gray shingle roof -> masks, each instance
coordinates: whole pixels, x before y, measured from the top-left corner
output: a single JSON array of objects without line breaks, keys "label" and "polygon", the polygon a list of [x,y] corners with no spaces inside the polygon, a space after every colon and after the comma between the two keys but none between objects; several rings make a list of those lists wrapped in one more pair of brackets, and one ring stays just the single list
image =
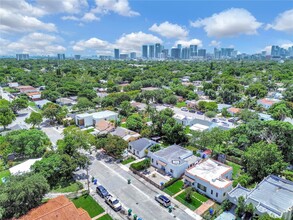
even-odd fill
[{"label": "gray shingle roof", "polygon": [[138,151],[141,151],[146,149],[155,144],[157,144],[156,142],[146,138],[140,138],[140,139],[130,142],[129,145],[134,149]]}]

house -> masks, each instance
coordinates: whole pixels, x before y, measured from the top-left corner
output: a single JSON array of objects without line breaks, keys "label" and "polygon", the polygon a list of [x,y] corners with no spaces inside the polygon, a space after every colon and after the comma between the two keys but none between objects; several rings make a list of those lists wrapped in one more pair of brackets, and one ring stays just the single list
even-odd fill
[{"label": "house", "polygon": [[195,124],[193,125],[189,128],[189,129],[193,131],[201,131],[201,132],[209,129],[209,126],[201,124]]},{"label": "house", "polygon": [[156,87],[145,87],[140,89],[143,91],[151,91],[160,90],[160,88]]},{"label": "house", "polygon": [[227,109],[233,106],[229,105],[230,104],[218,104],[218,109],[217,107],[218,112],[222,112],[222,110],[226,108]]},{"label": "house", "polygon": [[186,116],[182,114],[175,114],[174,116],[173,114],[173,118],[177,121],[176,122],[183,125],[184,126],[188,126],[192,125],[192,123],[194,119],[194,118],[187,116]]},{"label": "house", "polygon": [[188,108],[196,108],[197,104],[197,101],[195,100],[186,100],[185,102]]},{"label": "house", "polygon": [[39,91],[35,88],[31,86],[18,86],[17,88],[20,92],[21,93],[28,93],[37,92]]},{"label": "house", "polygon": [[258,104],[262,106],[263,108],[268,109],[274,104],[280,102],[280,100],[274,99],[264,98],[259,100],[258,99],[257,104]]},{"label": "house", "polygon": [[205,159],[206,158],[210,158],[212,154],[212,150],[208,149],[204,150],[199,150],[198,149],[197,154],[199,154],[201,158]]},{"label": "house", "polygon": [[10,168],[9,170],[12,175],[17,175],[25,173],[30,172],[30,167],[36,162],[42,159],[40,158],[36,159],[30,159],[22,163],[17,165]]},{"label": "house", "polygon": [[195,131],[202,131],[209,130],[215,127],[218,127],[218,124],[205,120],[194,118],[192,122],[191,123],[192,127],[191,125],[190,130]]},{"label": "house", "polygon": [[141,137],[142,136],[138,133],[122,127],[118,127],[112,132],[110,133],[113,135],[118,136],[122,138],[123,139],[128,142],[137,140],[137,139]]},{"label": "house", "polygon": [[56,98],[56,103],[61,106],[72,106],[73,105],[77,103],[72,100],[73,99],[67,98],[58,98],[57,100]]},{"label": "house", "polygon": [[96,123],[95,128],[96,132],[97,130],[97,134],[107,134],[114,131],[115,129],[115,125],[114,127],[113,123],[110,122],[105,120],[100,120]]},{"label": "house", "polygon": [[54,219],[63,220],[91,220],[91,218],[87,212],[84,209],[80,208],[76,208],[72,201],[71,201],[63,195],[62,195],[55,198],[49,200],[38,207],[35,208],[31,210],[25,215],[20,217],[19,220],[50,220]]},{"label": "house", "polygon": [[239,108],[231,107],[228,109],[226,110],[233,116],[234,116],[240,113],[241,111],[241,109]]},{"label": "house", "polygon": [[130,105],[136,109],[138,111],[144,111],[146,109],[147,105],[144,103],[132,101],[131,100]]},{"label": "house", "polygon": [[251,203],[255,208],[255,213],[258,215],[262,215],[266,213],[273,216],[277,218],[281,218],[285,220],[291,220],[293,216],[293,182],[274,175],[269,175],[260,182],[254,189],[250,190],[245,188],[238,184],[235,188],[228,193],[228,198],[231,203],[237,204],[239,196],[243,196],[246,204]]},{"label": "house", "polygon": [[104,111],[92,113],[88,113],[78,114],[75,116],[75,121],[77,126],[81,127],[85,127],[94,126],[98,121],[103,120],[108,120],[108,121],[112,120],[117,121],[118,117],[118,113],[111,111],[108,110]]},{"label": "house", "polygon": [[45,104],[50,103],[50,101],[46,99],[42,99],[44,100],[39,100],[35,101],[36,106],[40,109],[42,109]]},{"label": "house", "polygon": [[152,146],[158,143],[156,142],[146,138],[140,138],[140,139],[130,142],[129,141],[128,147],[128,151],[140,158],[147,156],[145,151]]},{"label": "house", "polygon": [[186,169],[184,176],[184,180],[185,184],[190,185],[199,192],[205,194],[210,198],[220,203],[222,203],[227,197],[228,192],[232,190],[232,167],[231,167],[209,158],[202,161],[193,167]]},{"label": "house", "polygon": [[273,120],[273,119],[270,115],[262,113],[258,113],[259,119],[259,120],[264,121],[266,121]]},{"label": "house", "polygon": [[8,83],[8,86],[11,88],[15,88],[19,86],[20,85],[16,82],[12,82]]},{"label": "house", "polygon": [[35,92],[27,92],[26,95],[33,101],[41,100],[41,92],[37,91]]},{"label": "house", "polygon": [[198,163],[201,159],[201,158],[194,156],[192,151],[186,149],[178,145],[171,145],[171,146],[155,152],[148,152],[148,156],[150,157],[151,161],[151,165],[157,168],[159,172],[165,173],[170,175],[175,178],[177,178],[184,174],[185,170],[188,168],[193,166]]}]

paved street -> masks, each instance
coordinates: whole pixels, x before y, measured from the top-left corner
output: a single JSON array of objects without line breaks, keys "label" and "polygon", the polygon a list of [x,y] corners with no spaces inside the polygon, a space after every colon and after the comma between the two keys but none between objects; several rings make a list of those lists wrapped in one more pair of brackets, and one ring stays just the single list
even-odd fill
[{"label": "paved street", "polygon": [[[191,212],[193,216],[188,215],[185,211],[186,207],[183,206],[176,201],[180,208],[176,207],[171,214],[168,211],[168,209],[161,206],[154,200],[154,196],[162,192],[158,189],[148,183],[141,178],[138,181],[138,176],[136,176],[125,167],[123,165],[117,164],[114,162],[107,162],[103,159],[99,158],[98,160],[93,160],[89,170],[89,175],[97,178],[98,182],[108,189],[109,192],[118,198],[121,202],[124,208],[129,209],[130,207],[133,211],[133,214],[136,214],[140,217],[145,220],[162,219],[179,219],[183,220],[192,219],[201,219],[201,217]],[[91,184],[91,190],[95,190],[96,185]],[[131,184],[126,183],[128,179],[131,179]],[[173,207],[174,205],[174,201],[175,200],[171,199]],[[79,171],[79,173],[83,173],[86,171]]]}]

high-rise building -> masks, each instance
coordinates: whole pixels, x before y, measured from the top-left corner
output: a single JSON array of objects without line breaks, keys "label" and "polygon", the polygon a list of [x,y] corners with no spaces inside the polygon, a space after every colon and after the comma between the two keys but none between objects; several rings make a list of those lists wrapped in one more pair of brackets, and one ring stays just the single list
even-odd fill
[{"label": "high-rise building", "polygon": [[119,58],[123,60],[125,60],[129,58],[129,55],[127,54],[120,54]]},{"label": "high-rise building", "polygon": [[142,48],[142,58],[143,58],[147,59],[148,57],[148,46],[147,45],[143,45]]},{"label": "high-rise building", "polygon": [[217,59],[221,59],[221,50],[217,48],[214,48],[214,58]]},{"label": "high-rise building", "polygon": [[130,55],[130,59],[136,59],[136,52],[131,52]]},{"label": "high-rise building", "polygon": [[181,50],[182,55],[181,58],[184,59],[190,59],[190,48],[186,47]]},{"label": "high-rise building", "polygon": [[16,54],[16,60],[19,60],[17,61],[22,60],[28,60],[29,58],[29,54]]},{"label": "high-rise building", "polygon": [[288,48],[289,56],[293,57],[293,46],[292,46]]},{"label": "high-rise building", "polygon": [[271,56],[274,56],[272,57],[276,56],[280,56],[280,49],[282,49],[278,46],[274,45],[271,47]]},{"label": "high-rise building", "polygon": [[76,60],[80,60],[81,59],[81,55],[74,55],[74,59]]},{"label": "high-rise building", "polygon": [[192,58],[197,56],[197,45],[190,45],[190,57]]},{"label": "high-rise building", "polygon": [[177,59],[181,59],[182,55],[181,53],[182,45],[183,44],[177,44],[177,48],[179,52],[179,58]]},{"label": "high-rise building", "polygon": [[180,59],[180,49],[178,48],[172,48],[171,51],[171,58],[174,59]]},{"label": "high-rise building", "polygon": [[120,58],[120,53],[119,49],[114,49],[114,57],[116,60]]},{"label": "high-rise building", "polygon": [[65,54],[57,54],[57,59],[60,60],[65,60]]},{"label": "high-rise building", "polygon": [[198,56],[201,57],[205,58],[206,56],[206,49],[199,49],[198,52]]},{"label": "high-rise building", "polygon": [[156,43],[155,46],[155,58],[160,58],[160,55],[162,51],[162,47],[160,43]]},{"label": "high-rise building", "polygon": [[169,55],[169,50],[167,49],[163,49],[162,52],[162,57],[160,58],[167,59]]},{"label": "high-rise building", "polygon": [[153,45],[149,45],[149,58],[153,59],[155,56],[155,46]]}]

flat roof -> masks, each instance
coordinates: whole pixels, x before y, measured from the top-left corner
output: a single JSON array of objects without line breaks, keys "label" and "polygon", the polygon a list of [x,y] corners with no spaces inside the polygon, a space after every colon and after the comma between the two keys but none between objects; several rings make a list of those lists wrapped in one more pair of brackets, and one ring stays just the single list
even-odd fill
[{"label": "flat roof", "polygon": [[210,184],[220,188],[223,188],[228,184],[233,182],[231,181],[221,177],[223,175],[233,169],[231,167],[214,160],[210,159],[207,159],[197,164],[196,166],[189,169],[187,171],[188,174],[198,177],[210,183]]},{"label": "flat roof", "polygon": [[183,163],[187,157],[191,156],[192,154],[193,156],[192,151],[186,149],[178,145],[172,145],[168,147],[158,151],[153,154],[155,155],[162,158],[170,163],[179,165]]},{"label": "flat roof", "polygon": [[205,125],[199,124],[195,124],[191,126],[190,129],[190,130],[199,131],[203,131],[209,128],[210,127]]},{"label": "flat roof", "polygon": [[106,110],[104,111],[103,111],[92,113],[87,113],[77,114],[76,117],[82,117],[80,118],[91,116],[94,118],[104,118],[115,115],[118,115],[118,113],[112,111]]},{"label": "flat roof", "polygon": [[25,173],[30,171],[30,167],[37,161],[41,160],[43,158],[40,158],[36,159],[30,159],[22,163],[17,165],[10,168],[9,170],[12,175],[15,175]]}]

